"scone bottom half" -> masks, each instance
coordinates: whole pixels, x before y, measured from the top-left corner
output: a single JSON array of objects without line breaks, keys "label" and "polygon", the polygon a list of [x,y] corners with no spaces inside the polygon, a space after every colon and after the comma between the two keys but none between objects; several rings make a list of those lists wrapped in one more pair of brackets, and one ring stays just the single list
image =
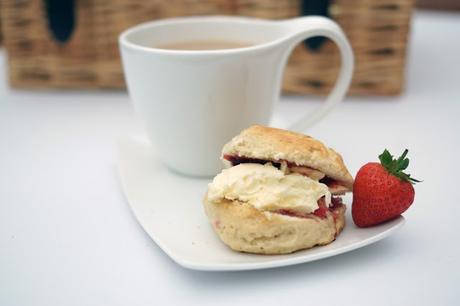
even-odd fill
[{"label": "scone bottom half", "polygon": [[[212,186],[219,175],[215,179],[210,185],[204,200],[204,207],[214,230],[223,242],[232,249],[236,251],[261,254],[285,254],[331,243],[338,236],[345,226],[345,207],[340,196],[351,190],[353,180],[338,154],[311,137],[286,131],[258,126],[254,126],[244,131],[224,146],[222,158],[226,166],[236,170],[238,165],[256,168],[254,164],[277,173],[282,176],[312,182],[329,192],[313,198],[315,206],[308,211],[303,210],[291,205],[287,205],[260,207],[254,203],[254,199],[249,199],[246,194],[239,195],[237,191],[220,197],[209,195],[212,190],[215,194],[216,186]],[[227,184],[236,184],[247,179],[235,177]],[[280,188],[280,194],[290,197],[289,190]],[[267,198],[271,199],[271,190],[279,187],[271,183]],[[252,192],[253,184],[250,182],[248,194]],[[300,192],[310,192],[304,188]],[[218,183],[222,185],[222,177]]]},{"label": "scone bottom half", "polygon": [[205,210],[210,220],[212,227],[224,244],[236,251],[249,253],[270,255],[287,254],[317,246],[326,245],[335,240],[345,226],[345,204],[337,205],[326,212],[324,217],[320,217],[314,214],[302,216],[288,211],[284,211],[265,213],[258,210],[244,202],[224,200],[218,203],[205,200],[204,204]]}]

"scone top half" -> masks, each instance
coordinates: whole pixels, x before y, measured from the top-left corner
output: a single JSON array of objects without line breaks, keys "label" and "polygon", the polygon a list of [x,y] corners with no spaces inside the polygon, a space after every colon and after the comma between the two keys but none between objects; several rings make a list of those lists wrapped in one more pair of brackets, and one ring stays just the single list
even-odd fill
[{"label": "scone top half", "polygon": [[327,185],[332,194],[342,194],[352,190],[353,182],[353,178],[344,164],[342,157],[332,149],[327,147],[322,143],[312,137],[289,131],[257,125],[254,125],[243,131],[224,146],[221,157],[227,167],[235,166],[242,163],[257,163],[264,164],[270,161],[274,166],[289,172],[302,174]]}]

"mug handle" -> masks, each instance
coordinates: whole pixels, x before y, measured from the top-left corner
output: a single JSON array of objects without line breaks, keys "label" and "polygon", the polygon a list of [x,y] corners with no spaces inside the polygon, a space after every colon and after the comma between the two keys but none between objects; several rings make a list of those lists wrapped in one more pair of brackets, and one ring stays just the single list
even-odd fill
[{"label": "mug handle", "polygon": [[288,58],[295,46],[306,39],[316,36],[323,36],[332,40],[339,47],[341,58],[341,69],[334,86],[323,105],[311,113],[305,115],[299,120],[289,127],[290,130],[301,132],[318,122],[338,104],[342,101],[350,85],[352,78],[354,63],[353,51],[345,35],[337,23],[327,18],[318,16],[307,16],[284,21],[281,21],[285,26],[288,36],[284,42],[285,51],[281,67],[285,67]]}]

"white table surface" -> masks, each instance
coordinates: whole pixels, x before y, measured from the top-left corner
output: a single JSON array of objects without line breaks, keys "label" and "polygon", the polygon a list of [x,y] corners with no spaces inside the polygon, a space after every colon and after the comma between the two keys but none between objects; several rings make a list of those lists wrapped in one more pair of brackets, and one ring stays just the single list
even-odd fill
[{"label": "white table surface", "polygon": [[[142,132],[141,127],[134,115],[127,94],[123,92],[18,91],[7,88],[5,52],[0,53],[0,305],[219,305],[254,304],[321,305],[458,305],[460,276],[460,204],[455,191],[459,171],[458,156],[460,152],[460,14],[415,13],[410,46],[407,90],[402,96],[394,98],[351,97],[320,123],[308,131],[342,153],[353,175],[364,162],[372,160],[386,147],[397,153],[407,147],[410,151],[412,175],[425,181],[416,186],[416,202],[405,215],[408,223],[393,236],[371,246],[321,261],[270,270],[222,273],[197,272],[182,268],[169,259],[146,235],[133,217],[123,196],[115,172],[115,142],[119,137]],[[305,109],[316,105],[317,98],[291,97],[283,97],[277,108],[274,120],[276,125],[283,126]]]}]

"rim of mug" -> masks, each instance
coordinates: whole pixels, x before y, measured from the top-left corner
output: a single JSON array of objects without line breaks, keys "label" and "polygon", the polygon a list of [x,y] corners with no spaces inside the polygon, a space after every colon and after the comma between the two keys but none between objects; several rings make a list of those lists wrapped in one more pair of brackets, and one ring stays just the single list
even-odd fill
[{"label": "rim of mug", "polygon": [[200,16],[178,17],[144,22],[131,27],[123,31],[119,36],[119,45],[140,51],[148,52],[157,54],[172,55],[172,54],[181,55],[199,56],[206,55],[216,55],[241,53],[251,51],[260,51],[277,45],[281,42],[288,39],[288,37],[282,37],[263,43],[243,47],[223,49],[197,50],[183,50],[165,49],[152,47],[148,47],[143,45],[131,42],[128,38],[132,33],[152,27],[174,24],[196,23],[207,22],[231,22],[248,23],[246,22],[265,24],[263,23],[280,22],[280,23],[285,20],[271,20],[249,17],[235,16],[214,15],[210,16]]}]

